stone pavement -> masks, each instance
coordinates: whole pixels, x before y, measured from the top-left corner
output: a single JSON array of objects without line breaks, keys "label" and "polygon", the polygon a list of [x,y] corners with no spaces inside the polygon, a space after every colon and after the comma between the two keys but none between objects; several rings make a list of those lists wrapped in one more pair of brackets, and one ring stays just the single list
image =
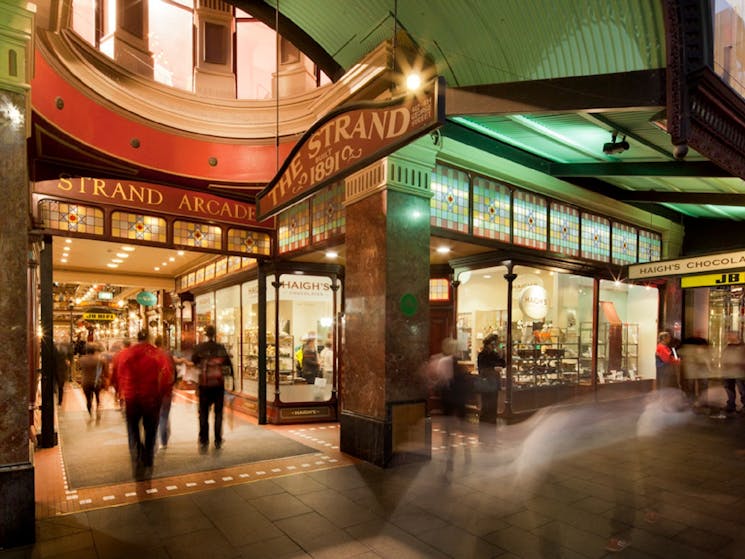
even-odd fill
[{"label": "stone pavement", "polygon": [[[745,474],[745,418],[716,419],[686,411],[667,410],[654,398],[543,411],[514,425],[480,426],[470,423],[450,424],[434,417],[432,461],[383,470],[361,462],[256,480],[129,504],[37,519],[37,544],[0,552],[0,559],[27,557],[50,558],[323,558],[555,558],[745,558]],[[616,535],[631,543],[615,554],[604,550],[610,537]]]}]

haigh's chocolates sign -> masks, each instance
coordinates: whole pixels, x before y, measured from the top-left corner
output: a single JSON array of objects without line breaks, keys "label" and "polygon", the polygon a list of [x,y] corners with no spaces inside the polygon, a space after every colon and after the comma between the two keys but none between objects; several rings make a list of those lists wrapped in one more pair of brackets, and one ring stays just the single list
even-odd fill
[{"label": "haigh's chocolates sign", "polygon": [[342,107],[330,113],[311,127],[293,149],[275,177],[257,197],[257,214],[260,219],[265,219],[302,200],[320,188],[368,165],[443,124],[445,119],[444,108],[444,79],[439,78],[432,81],[421,94],[410,94],[385,101],[368,102]]},{"label": "haigh's chocolates sign", "polygon": [[185,218],[214,221],[252,227],[273,228],[273,220],[264,220],[260,223],[256,217],[256,209],[253,204],[229,199],[207,193],[153,184],[114,179],[83,177],[61,177],[57,180],[40,181],[34,184],[33,190],[35,194],[48,195],[78,202],[86,202],[136,210],[140,212],[154,212],[175,215]]}]

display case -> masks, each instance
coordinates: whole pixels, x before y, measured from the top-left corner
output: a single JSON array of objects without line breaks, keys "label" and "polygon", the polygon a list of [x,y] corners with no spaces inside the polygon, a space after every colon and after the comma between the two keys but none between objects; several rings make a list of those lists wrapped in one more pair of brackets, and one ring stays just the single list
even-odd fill
[{"label": "display case", "polygon": [[537,343],[533,344],[514,344],[512,358],[514,369],[513,385],[516,390],[561,385],[573,385],[578,383],[578,357],[575,347],[560,343]]},{"label": "display case", "polygon": [[[292,384],[295,371],[293,351],[293,337],[281,331],[279,343],[275,343],[274,333],[267,333],[266,353],[267,365],[267,382],[274,383],[275,379],[275,361],[276,352],[279,351],[279,376],[280,384]],[[244,330],[244,341],[242,371],[244,379],[258,379],[258,329],[254,328]]]},{"label": "display case", "polygon": [[[638,337],[639,325],[634,323],[613,323],[603,322],[598,327],[597,358],[598,383],[638,380]],[[592,359],[592,323],[582,323],[580,329],[580,379],[591,383]]]}]

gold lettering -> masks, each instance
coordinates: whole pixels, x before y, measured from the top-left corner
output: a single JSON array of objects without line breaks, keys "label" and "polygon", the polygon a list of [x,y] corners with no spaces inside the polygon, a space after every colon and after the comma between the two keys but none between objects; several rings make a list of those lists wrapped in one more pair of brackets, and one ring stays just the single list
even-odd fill
[{"label": "gold lettering", "polygon": [[338,143],[342,139],[351,140],[351,136],[347,129],[351,122],[349,115],[345,115],[337,119],[335,128],[334,143]]},{"label": "gold lettering", "polygon": [[70,191],[72,188],[72,182],[70,179],[61,177],[57,185],[58,188],[65,191]]},{"label": "gold lettering", "polygon": [[[410,112],[405,108],[400,108],[391,111],[391,116],[386,137],[390,138],[401,135],[408,129],[410,121]],[[398,129],[396,126],[398,123]]]},{"label": "gold lettering", "polygon": [[149,188],[148,191],[148,204],[152,205],[156,205],[156,206],[161,204],[163,200],[163,196],[161,192],[155,189]]},{"label": "gold lettering", "polygon": [[206,206],[207,212],[211,215],[215,215],[218,211],[213,207],[219,203],[214,200],[210,200],[206,202]]},{"label": "gold lettering", "polygon": [[204,205],[204,201],[202,198],[198,197],[195,196],[194,201],[194,211],[196,212],[207,213],[205,210]]},{"label": "gold lettering", "polygon": [[189,212],[193,211],[191,207],[190,202],[188,195],[184,194],[182,197],[181,201],[178,206],[178,209],[181,210],[185,207]]},{"label": "gold lettering", "polygon": [[99,196],[108,197],[108,196],[105,190],[106,182],[102,179],[94,179],[93,190],[92,196]]},{"label": "gold lettering", "polygon": [[86,193],[86,188],[85,181],[90,178],[85,177],[80,177],[80,182],[79,193],[84,194]]},{"label": "gold lettering", "polygon": [[127,197],[123,187],[121,183],[117,183],[116,187],[115,187],[113,192],[111,194],[111,198],[120,198],[124,201],[129,201]]},{"label": "gold lettering", "polygon": [[369,137],[366,128],[366,124],[363,116],[361,115],[358,119],[352,131],[352,136],[362,139],[368,139]]},{"label": "gold lettering", "polygon": [[312,134],[307,143],[308,154],[310,158],[315,158],[323,146],[317,131],[316,133]]},{"label": "gold lettering", "polygon": [[227,216],[232,218],[233,216],[231,211],[231,207],[228,202],[224,203],[220,212],[220,215],[223,216],[227,215]]},{"label": "gold lettering", "polygon": [[130,196],[129,201],[134,201],[135,197],[140,201],[138,202],[145,203],[144,190],[142,187],[138,189],[133,185],[129,185]]},{"label": "gold lettering", "polygon": [[372,114],[372,121],[370,124],[371,128],[371,132],[370,136],[372,136],[372,129],[374,129],[376,134],[377,138],[381,139],[385,137],[384,132],[387,118],[385,118],[389,113],[385,113],[376,112]]}]

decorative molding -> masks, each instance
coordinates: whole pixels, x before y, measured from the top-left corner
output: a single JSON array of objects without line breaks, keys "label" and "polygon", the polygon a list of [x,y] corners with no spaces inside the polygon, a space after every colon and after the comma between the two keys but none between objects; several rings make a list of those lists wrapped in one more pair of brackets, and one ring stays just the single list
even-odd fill
[{"label": "decorative molding", "polygon": [[383,190],[391,190],[428,198],[432,196],[430,185],[432,168],[393,155],[379,160],[358,172],[354,173],[345,179],[345,206],[349,205]]}]

